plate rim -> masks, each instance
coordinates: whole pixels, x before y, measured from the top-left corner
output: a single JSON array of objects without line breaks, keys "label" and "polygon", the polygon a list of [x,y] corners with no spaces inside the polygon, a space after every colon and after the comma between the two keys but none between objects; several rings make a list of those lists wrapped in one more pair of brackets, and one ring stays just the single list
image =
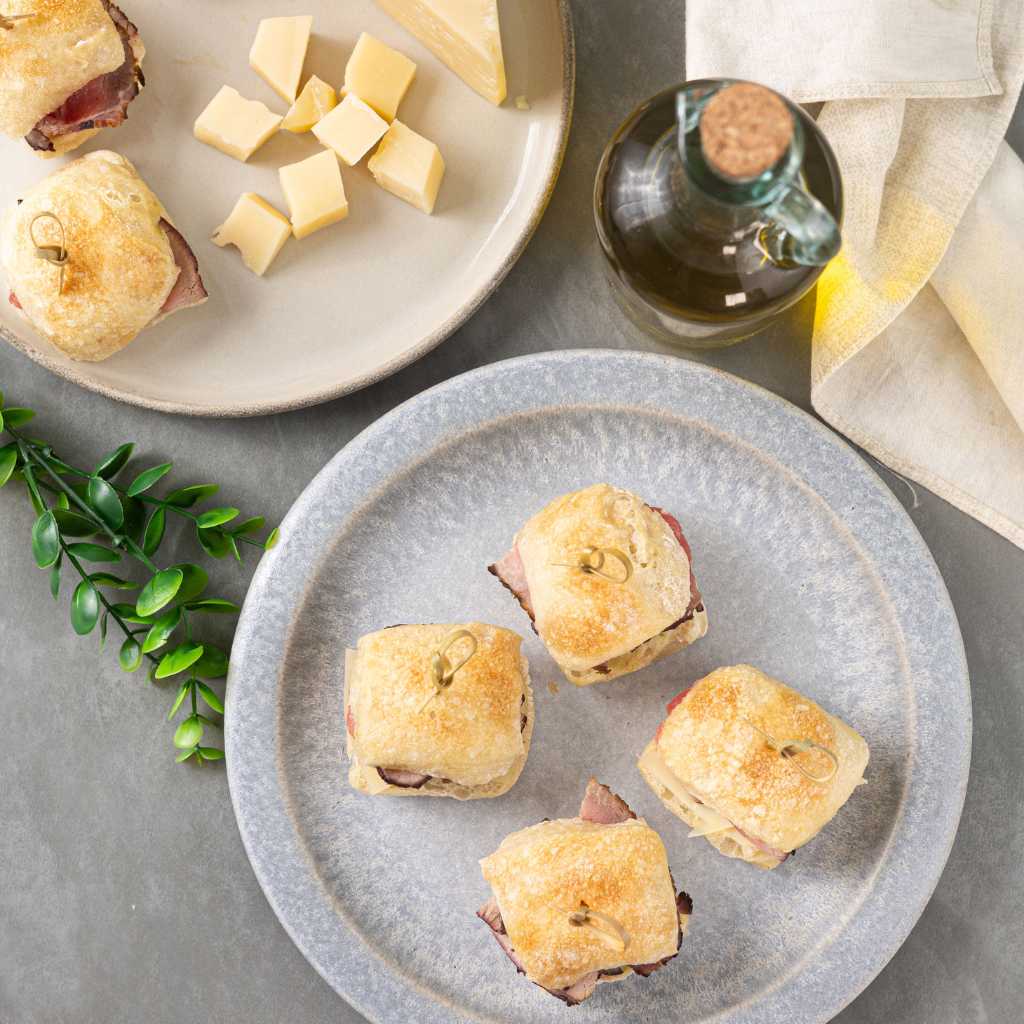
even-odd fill
[{"label": "plate rim", "polygon": [[[882,944],[867,949],[856,969],[840,968],[845,983],[836,987],[830,1002],[813,1008],[812,1015],[795,1016],[808,1008],[783,1004],[787,1019],[816,1024],[827,1024],[870,985],[908,938],[938,886],[957,835],[969,782],[972,742],[972,705],[969,669],[955,608],[935,559],[909,514],[872,466],[853,446],[816,416],[761,386],[714,367],[666,354],[604,348],[559,350],[525,355],[484,365],[440,383],[408,399],[363,429],[330,459],[303,490],[281,522],[282,537],[290,523],[300,519],[339,461],[353,456],[410,409],[448,391],[476,384],[522,364],[565,365],[580,359],[600,364],[610,358],[722,381],[747,392],[807,426],[826,445],[839,449],[864,469],[863,480],[908,529],[906,537],[931,573],[942,608],[936,609],[952,624],[950,639],[957,661],[950,669],[963,684],[957,688],[959,733],[951,738],[956,751],[956,777],[946,815],[945,839],[926,874],[915,876],[924,883],[917,886],[906,912]],[[234,708],[239,689],[236,683],[247,649],[259,631],[253,611],[277,560],[285,556],[286,546],[281,545],[263,557],[253,577],[238,623],[226,697],[225,743],[229,789],[238,828],[249,862],[264,894],[290,938],[321,977],[343,999],[373,1024],[389,1024],[391,1017],[381,1015],[350,992],[342,991],[307,947],[275,897],[272,881],[264,875],[258,831],[248,831],[240,794],[243,787],[245,752],[250,749],[236,733]],[[445,1020],[464,1020],[443,997],[433,992],[418,997],[423,1003],[448,1014]],[[786,975],[757,1005],[776,999],[794,975]],[[715,1021],[732,1021],[734,1008],[727,1008],[714,1014]],[[275,781],[284,808],[290,802],[280,783]],[[277,777],[281,763],[275,752],[273,774]],[[766,1020],[775,1020],[775,1004]],[[395,984],[404,985],[406,980],[398,976]]]},{"label": "plate rim", "polygon": [[238,419],[275,414],[312,407],[358,391],[387,378],[415,362],[437,347],[468,321],[492,295],[522,255],[541,222],[554,192],[566,155],[574,111],[576,79],[576,42],[570,0],[553,0],[558,9],[562,41],[562,103],[559,115],[559,144],[548,169],[543,188],[538,195],[526,224],[491,277],[483,283],[441,324],[400,355],[345,383],[326,386],[295,399],[271,401],[225,408],[210,404],[152,398],[95,380],[78,372],[78,363],[67,365],[0,324],[0,337],[15,349],[54,374],[87,390],[135,407],[191,417]]}]

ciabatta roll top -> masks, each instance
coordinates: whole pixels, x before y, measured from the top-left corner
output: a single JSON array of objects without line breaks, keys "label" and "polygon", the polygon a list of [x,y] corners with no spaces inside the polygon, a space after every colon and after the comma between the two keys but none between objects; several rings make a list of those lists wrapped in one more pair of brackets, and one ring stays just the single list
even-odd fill
[{"label": "ciabatta roll top", "polygon": [[345,713],[352,786],[373,795],[439,795],[465,799],[501,795],[516,781],[526,761],[533,727],[533,701],[527,662],[521,651],[521,637],[509,630],[478,622],[454,624],[396,626],[363,636],[346,658]]},{"label": "ciabatta roll top", "polygon": [[676,956],[692,907],[687,895],[676,893],[663,843],[657,833],[605,787],[591,780],[579,817],[542,822],[508,836],[494,853],[481,861],[482,874],[493,890],[493,899],[477,913],[489,926],[505,952],[530,980],[568,1002],[579,1002],[591,994],[597,982],[618,980],[632,973],[648,975]]},{"label": "ciabatta roll top", "polygon": [[749,665],[739,665],[716,670],[679,696],[638,763],[642,773],[667,806],[726,853],[771,868],[817,834],[837,813],[863,778],[869,755],[867,744],[858,733],[805,696]]},{"label": "ciabatta roll top", "polygon": [[581,684],[610,679],[633,671],[703,635],[708,624],[691,566],[690,552],[677,521],[630,492],[607,484],[598,484],[558,498],[526,522],[516,536],[513,550],[491,569],[513,591],[533,618],[536,630],[552,656],[571,681]]}]

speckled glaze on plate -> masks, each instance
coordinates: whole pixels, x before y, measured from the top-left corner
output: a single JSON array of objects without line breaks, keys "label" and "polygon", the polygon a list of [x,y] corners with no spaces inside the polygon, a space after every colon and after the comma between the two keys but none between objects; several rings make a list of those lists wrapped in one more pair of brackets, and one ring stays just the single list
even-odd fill
[{"label": "speckled glaze on plate", "polygon": [[[129,157],[164,204],[196,253],[211,299],[203,306],[169,318],[102,363],[73,362],[39,337],[9,303],[0,271],[0,337],[55,373],[109,397],[167,412],[211,416],[252,416],[312,405],[370,385],[408,365],[441,343],[479,308],[514,266],[540,221],[559,175],[571,124],[575,76],[575,51],[569,0],[500,0],[509,97],[499,109],[480,97],[371,0],[252,0],[246,3],[210,3],[203,0],[124,0],[124,10],[136,22],[148,49],[144,67],[148,86],[130,107],[128,122],[93,139],[71,157],[106,147]],[[220,249],[209,238],[243,191],[254,191],[285,212],[277,168],[323,151],[314,136],[279,132],[244,165],[192,138],[192,122],[224,83],[284,114],[287,106],[248,66],[248,50],[261,17],[312,13],[314,33],[304,71],[339,86],[348,56],[361,31],[367,31],[416,60],[418,73],[400,109],[401,120],[438,143],[448,167],[433,217],[427,216],[378,187],[364,165],[341,168],[351,212],[345,221],[300,241],[290,240],[263,280],[248,272],[234,248]],[[0,137],[0,209],[67,160],[42,161],[24,143]],[[524,95],[528,111],[515,104]]]},{"label": "speckled glaze on plate", "polygon": [[[935,564],[907,515],[867,465],[826,427],[780,399],[723,373],[669,356],[589,351],[553,353],[491,365],[438,386],[384,416],[338,454],[305,490],[282,525],[282,540],[254,575],[236,637],[228,688],[227,745],[229,780],[241,834],[260,884],[291,937],[329,983],[372,1021],[398,1024],[600,1022],[791,1024],[826,1021],[867,985],[905,939],[940,877],[962,810],[970,757],[971,713],[966,663],[955,615]],[[650,978],[601,987],[589,1002],[572,1010],[520,978],[473,912],[489,896],[476,864],[510,832],[547,817],[573,816],[590,773],[612,786],[662,834],[677,883],[695,899],[693,924],[676,961]],[[722,857],[663,809],[634,766],[675,692],[720,664],[752,662],[804,691],[859,730],[872,748],[867,782],[821,835],[771,874]],[[473,616],[523,633],[538,703],[532,753],[519,783],[502,799],[472,802],[369,798],[348,788],[341,713],[343,649],[365,631],[400,622],[462,620]],[[709,635],[690,649],[623,680],[578,690],[561,679],[514,601],[486,571],[525,518],[560,493],[603,479],[632,489],[678,516],[690,541],[710,620]]]}]

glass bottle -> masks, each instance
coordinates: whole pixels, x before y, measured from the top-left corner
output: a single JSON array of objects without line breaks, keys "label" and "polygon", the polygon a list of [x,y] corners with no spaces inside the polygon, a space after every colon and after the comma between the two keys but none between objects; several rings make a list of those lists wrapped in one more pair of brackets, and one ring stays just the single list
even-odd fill
[{"label": "glass bottle", "polygon": [[605,150],[595,184],[595,218],[610,281],[621,306],[639,326],[669,341],[694,349],[730,345],[765,327],[806,294],[841,244],[842,185],[837,162],[823,134],[803,110],[763,85],[707,78],[670,89],[647,101],[624,122]]}]

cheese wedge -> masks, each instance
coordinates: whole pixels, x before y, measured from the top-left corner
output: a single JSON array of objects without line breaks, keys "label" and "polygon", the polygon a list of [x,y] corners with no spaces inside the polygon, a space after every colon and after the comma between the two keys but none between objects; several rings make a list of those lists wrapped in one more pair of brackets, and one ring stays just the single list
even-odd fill
[{"label": "cheese wedge", "polygon": [[377,143],[388,130],[389,124],[355,94],[349,93],[339,105],[313,128],[313,132],[322,144],[332,149],[349,167],[357,164],[368,151]]},{"label": "cheese wedge", "polygon": [[343,95],[354,94],[368,104],[383,118],[390,122],[395,118],[398,108],[416,73],[416,64],[398,51],[386,45],[363,31],[346,66]]},{"label": "cheese wedge", "polygon": [[332,151],[326,150],[303,161],[280,168],[280,180],[291,214],[292,229],[297,239],[301,239],[348,216],[348,206],[337,157]]},{"label": "cheese wedge", "polygon": [[413,131],[396,119],[383,138],[377,150],[368,162],[368,168],[381,187],[428,214],[432,214],[445,170],[445,164],[438,148],[434,143]]},{"label": "cheese wedge", "polygon": [[309,42],[313,20],[312,16],[271,17],[261,21],[250,54],[250,66],[284,99],[290,103],[295,101]]},{"label": "cheese wedge", "polygon": [[415,36],[471,87],[495,105],[500,105],[505,99],[507,91],[497,0],[376,0],[377,4]]},{"label": "cheese wedge", "polygon": [[212,237],[213,242],[220,247],[235,245],[239,250],[246,266],[257,275],[263,275],[279,253],[292,232],[291,224],[287,218],[259,196],[253,193],[244,193],[239,199],[227,220],[217,229]]},{"label": "cheese wedge", "polygon": [[194,134],[197,139],[239,160],[244,162],[277,131],[283,119],[272,112],[261,102],[247,100],[231,87],[224,85],[194,123]]},{"label": "cheese wedge", "polygon": [[281,127],[296,134],[310,131],[314,126],[337,106],[337,96],[333,87],[314,75],[308,81],[282,123]]}]

